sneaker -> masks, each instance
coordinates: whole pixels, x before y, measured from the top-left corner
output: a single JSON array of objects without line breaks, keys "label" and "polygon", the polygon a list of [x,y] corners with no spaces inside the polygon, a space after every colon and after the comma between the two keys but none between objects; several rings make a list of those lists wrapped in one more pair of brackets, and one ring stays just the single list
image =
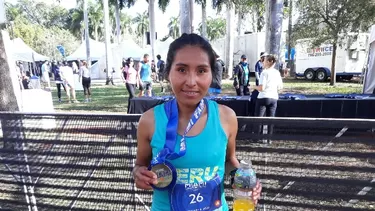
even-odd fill
[{"label": "sneaker", "polygon": [[75,100],[74,99],[73,103],[79,103],[79,101]]},{"label": "sneaker", "polygon": [[93,99],[89,98],[88,101],[91,102],[92,100]]},{"label": "sneaker", "polygon": [[58,102],[61,103],[62,101],[63,100],[59,99]]},{"label": "sneaker", "polygon": [[89,99],[85,99],[85,101],[83,102],[88,103],[89,101]]}]

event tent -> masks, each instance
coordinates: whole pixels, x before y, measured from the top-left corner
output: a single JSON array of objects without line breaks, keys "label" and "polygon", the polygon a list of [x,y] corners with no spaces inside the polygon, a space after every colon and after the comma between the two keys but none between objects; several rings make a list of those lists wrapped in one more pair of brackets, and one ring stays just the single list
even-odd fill
[{"label": "event tent", "polygon": [[130,39],[127,39],[123,41],[118,45],[113,46],[112,51],[113,55],[116,55],[122,58],[127,58],[131,57],[135,59],[136,60],[138,60],[143,57],[143,56],[146,52],[138,45],[136,44],[134,40]]},{"label": "event tent", "polygon": [[365,94],[371,94],[374,92],[375,86],[375,26],[374,24],[371,28],[371,30],[369,40],[368,60],[368,66],[367,70],[365,74],[365,79],[364,83],[363,92]]},{"label": "event tent", "polygon": [[36,52],[30,47],[24,43],[24,41],[20,38],[15,38],[17,39],[13,39],[10,43],[12,49],[12,53],[14,61],[20,61],[29,62],[40,61],[49,60],[49,57],[44,56]]},{"label": "event tent", "polygon": [[[169,48],[170,44],[175,40],[173,38],[169,37],[169,38],[162,42],[160,41],[156,41],[155,43],[154,50],[155,56],[159,54],[162,58],[162,60],[166,60],[167,55]],[[150,56],[152,51],[151,49],[151,46],[147,46],[146,51]]]},{"label": "event tent", "polygon": [[[105,44],[101,42],[96,41],[91,39],[89,39],[90,51],[90,57],[92,61],[94,61],[99,60],[104,54],[105,56]],[[86,44],[85,40],[84,40],[81,45],[77,48],[75,52],[68,56],[66,58],[67,61],[80,60],[85,60],[87,59],[86,54]]]}]

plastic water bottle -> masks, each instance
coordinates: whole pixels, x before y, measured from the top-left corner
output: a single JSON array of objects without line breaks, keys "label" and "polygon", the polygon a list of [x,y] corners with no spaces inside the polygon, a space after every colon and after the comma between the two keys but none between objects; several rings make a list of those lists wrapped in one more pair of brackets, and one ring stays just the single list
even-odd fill
[{"label": "plastic water bottle", "polygon": [[235,188],[233,192],[234,196],[233,211],[254,211],[255,209],[255,204],[253,200],[251,198],[252,193],[252,189],[256,186],[256,182],[257,182],[255,171],[253,170],[251,162],[244,161],[241,161],[239,170],[238,168],[235,174],[234,181]]}]

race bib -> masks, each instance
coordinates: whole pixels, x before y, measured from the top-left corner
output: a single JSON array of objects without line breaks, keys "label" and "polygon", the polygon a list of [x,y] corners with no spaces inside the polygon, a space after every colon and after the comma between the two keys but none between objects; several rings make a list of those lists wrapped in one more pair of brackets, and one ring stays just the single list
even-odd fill
[{"label": "race bib", "polygon": [[221,197],[222,193],[221,188],[221,180],[219,176],[213,177],[213,179],[206,182],[190,184],[176,184],[173,189],[169,191],[171,205],[172,211],[213,211],[221,208],[222,204]]}]

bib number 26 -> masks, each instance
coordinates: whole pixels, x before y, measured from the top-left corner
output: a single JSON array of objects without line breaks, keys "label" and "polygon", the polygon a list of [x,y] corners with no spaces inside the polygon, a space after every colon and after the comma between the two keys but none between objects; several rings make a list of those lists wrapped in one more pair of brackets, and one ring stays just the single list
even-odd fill
[{"label": "bib number 26", "polygon": [[200,193],[196,194],[189,194],[189,198],[191,198],[190,204],[194,204],[202,202],[204,200],[203,195],[202,197]]}]

